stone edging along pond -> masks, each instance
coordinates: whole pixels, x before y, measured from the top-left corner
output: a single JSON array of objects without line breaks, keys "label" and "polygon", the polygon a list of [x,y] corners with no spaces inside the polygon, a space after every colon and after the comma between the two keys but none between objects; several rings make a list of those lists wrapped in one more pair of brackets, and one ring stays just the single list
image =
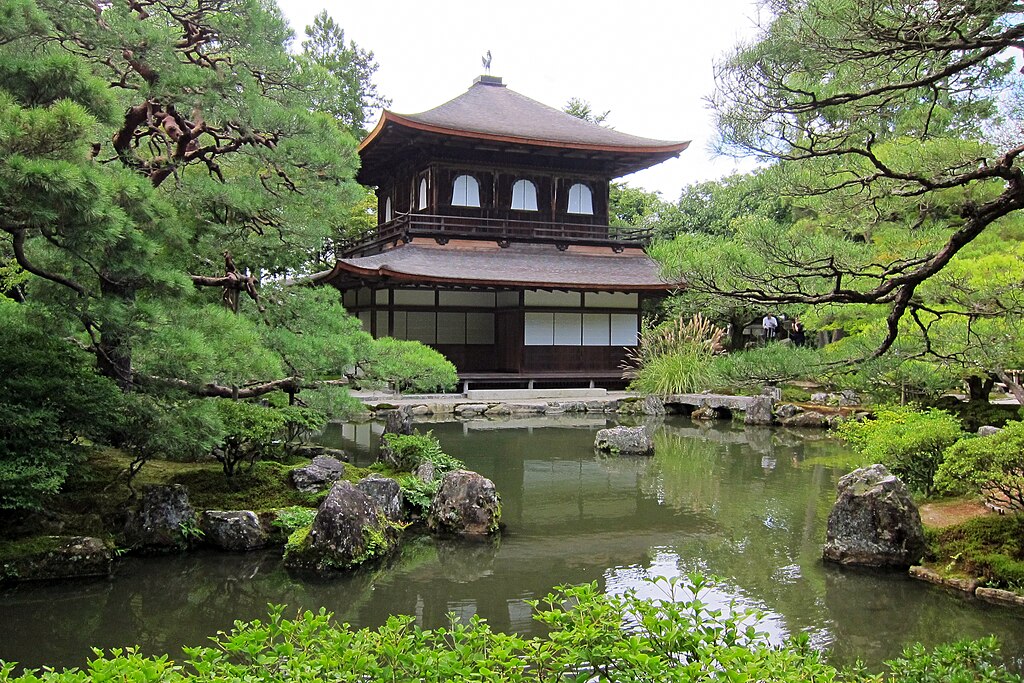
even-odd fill
[{"label": "stone edging along pond", "polygon": [[958,591],[988,602],[1005,606],[1024,607],[1024,596],[1018,594],[1011,591],[982,586],[980,579],[949,577],[945,577],[938,572],[926,566],[911,566],[908,574],[913,578]]},{"label": "stone edging along pond", "polygon": [[736,419],[748,425],[824,428],[830,428],[839,420],[865,414],[848,407],[842,408],[820,405],[805,405],[778,402],[770,396],[737,396],[717,394],[679,394],[662,397],[648,396],[630,396],[619,398],[593,398],[570,400],[558,398],[522,400],[474,400],[458,397],[414,399],[406,398],[394,401],[363,400],[363,404],[373,417],[399,408],[414,417],[448,417],[467,419],[483,417],[536,416],[553,416],[567,414],[617,414],[623,416],[653,416],[669,414],[683,414],[699,420]]}]

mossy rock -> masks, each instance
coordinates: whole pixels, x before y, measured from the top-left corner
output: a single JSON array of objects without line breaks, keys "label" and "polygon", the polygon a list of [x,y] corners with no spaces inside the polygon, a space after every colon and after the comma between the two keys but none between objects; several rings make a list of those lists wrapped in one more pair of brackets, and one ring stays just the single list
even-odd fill
[{"label": "mossy rock", "polygon": [[108,544],[99,538],[79,536],[37,536],[0,544],[0,580],[44,580],[110,576],[113,564],[113,553]]},{"label": "mossy rock", "polygon": [[285,563],[288,568],[326,572],[349,569],[390,553],[397,546],[399,525],[388,520],[375,500],[348,481],[340,481],[335,484],[319,509],[311,525],[297,530],[291,534],[286,545]]}]

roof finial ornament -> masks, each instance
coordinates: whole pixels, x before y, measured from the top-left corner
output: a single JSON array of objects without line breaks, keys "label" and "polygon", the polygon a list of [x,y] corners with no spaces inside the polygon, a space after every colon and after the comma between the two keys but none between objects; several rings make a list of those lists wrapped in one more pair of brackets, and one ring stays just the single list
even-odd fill
[{"label": "roof finial ornament", "polygon": [[490,74],[492,58],[491,52],[489,49],[482,58],[482,64],[485,71],[488,75]]}]

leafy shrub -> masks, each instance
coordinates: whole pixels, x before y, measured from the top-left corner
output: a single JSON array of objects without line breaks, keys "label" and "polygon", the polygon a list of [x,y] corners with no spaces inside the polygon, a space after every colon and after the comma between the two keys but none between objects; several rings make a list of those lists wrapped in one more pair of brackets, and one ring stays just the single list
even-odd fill
[{"label": "leafy shrub", "polygon": [[221,462],[225,475],[232,477],[240,465],[246,463],[250,470],[258,457],[268,455],[273,448],[285,439],[296,426],[301,429],[314,429],[322,424],[324,416],[316,411],[294,406],[272,407],[246,401],[221,400],[216,402],[216,408],[225,428],[224,440],[219,449],[214,449],[214,456]]},{"label": "leafy shrub", "polygon": [[630,591],[622,595],[604,595],[595,584],[560,588],[540,601],[531,602],[536,620],[548,627],[545,635],[531,638],[494,632],[486,622],[475,615],[464,625],[453,618],[449,627],[432,630],[419,629],[413,616],[393,616],[379,628],[355,630],[336,624],[326,610],[301,612],[293,619],[283,618],[284,607],[272,607],[267,620],[237,621],[232,629],[215,637],[212,644],[185,648],[182,662],[171,662],[167,656],[143,657],[131,649],[99,654],[80,671],[41,671],[13,677],[13,665],[0,665],[0,683],[54,683],[58,681],[157,680],[172,683],[195,681],[247,681],[251,683],[334,680],[375,681],[595,681],[727,681],[738,683],[757,681],[801,682],[806,681],[920,683],[940,682],[1019,683],[1021,678],[999,666],[995,639],[957,643],[930,652],[915,646],[891,663],[889,677],[836,670],[802,636],[779,648],[753,627],[754,615],[711,609],[702,596],[710,584],[695,575],[683,581],[655,579],[667,599],[649,602]]},{"label": "leafy shrub", "polygon": [[447,391],[454,388],[458,379],[455,366],[437,351],[419,342],[399,340],[386,337],[374,341],[370,349],[368,358],[361,365],[364,373],[360,381],[365,386],[389,386],[400,392],[424,392]]},{"label": "leafy shrub", "polygon": [[430,431],[425,434],[416,433],[408,435],[390,433],[383,435],[384,447],[391,453],[390,460],[398,470],[410,472],[415,470],[420,464],[426,461],[433,462],[437,475],[465,467],[463,462],[443,452],[438,441]]},{"label": "leafy shrub", "polygon": [[403,498],[406,506],[412,510],[416,515],[423,516],[427,514],[433,499],[436,495],[440,485],[440,479],[436,478],[430,482],[425,482],[413,474],[402,474],[397,479],[403,493]]},{"label": "leafy shrub", "polygon": [[875,419],[861,422],[843,422],[838,430],[839,435],[870,461],[880,463],[902,479],[909,488],[929,496],[933,493],[936,473],[942,461],[945,450],[965,436],[957,419],[944,411],[933,409],[923,411],[911,406],[894,406],[877,409]]},{"label": "leafy shrub", "polygon": [[746,351],[739,351],[715,358],[716,370],[726,384],[737,386],[752,386],[778,383],[800,379],[818,377],[820,373],[821,361],[818,351],[814,349],[783,344],[767,344],[767,345]]},{"label": "leafy shrub", "polygon": [[623,365],[623,377],[632,380],[628,388],[642,393],[660,395],[695,392],[709,389],[720,383],[721,377],[714,356],[724,350],[720,342],[725,332],[718,328],[707,319],[698,314],[687,321],[681,318],[652,328],[645,326],[639,337],[639,345],[627,351],[627,358]]},{"label": "leafy shrub", "polygon": [[[387,461],[402,473],[397,478],[406,504],[414,514],[425,515],[440,485],[440,479],[446,472],[465,468],[465,463],[443,452],[438,441],[430,431],[425,434],[416,433],[409,435],[385,434],[382,449],[388,452]],[[435,467],[435,479],[430,482],[424,482],[411,473],[428,460]]]},{"label": "leafy shrub", "polygon": [[91,358],[67,343],[57,331],[50,329],[46,319],[33,319],[32,310],[26,305],[18,304],[0,295],[0,337],[3,341],[3,352],[0,356],[0,504],[0,510],[36,509],[49,496],[59,492],[71,468],[80,460],[82,449],[73,445],[77,437],[105,440],[120,418],[121,395],[116,386],[93,370]]},{"label": "leafy shrub", "polygon": [[930,651],[920,644],[908,646],[900,657],[887,663],[891,672],[890,680],[894,683],[1009,683],[1021,680],[1019,676],[1008,671],[993,655],[999,645],[992,636],[974,641],[965,640],[938,646]]},{"label": "leafy shrub", "polygon": [[284,508],[277,511],[272,524],[275,527],[282,529],[284,533],[290,536],[293,532],[300,528],[311,526],[318,511],[314,508],[295,506]]},{"label": "leafy shrub", "polygon": [[967,491],[984,494],[992,503],[1016,509],[1024,509],[1024,422],[1009,422],[1003,430],[994,435],[981,438],[966,439],[956,444],[946,452],[945,460],[938,472],[937,482],[941,488],[951,491]]}]

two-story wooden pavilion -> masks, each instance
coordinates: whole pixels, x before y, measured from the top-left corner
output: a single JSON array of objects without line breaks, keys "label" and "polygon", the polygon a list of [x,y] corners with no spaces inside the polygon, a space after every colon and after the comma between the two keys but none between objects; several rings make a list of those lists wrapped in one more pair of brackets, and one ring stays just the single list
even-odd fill
[{"label": "two-story wooden pavilion", "polygon": [[662,296],[672,287],[659,277],[657,265],[644,253],[645,235],[609,230],[609,181],[678,155],[689,144],[641,138],[584,121],[505,88],[500,78],[481,75],[467,92],[436,108],[411,116],[387,111],[358,149],[363,163],[357,180],[377,188],[379,225],[370,236],[342,248],[336,265],[326,280],[343,291],[343,302],[374,336],[419,340],[439,350],[455,364],[464,380],[580,381],[605,382],[617,380],[627,347],[636,345],[641,305],[645,298]]}]

